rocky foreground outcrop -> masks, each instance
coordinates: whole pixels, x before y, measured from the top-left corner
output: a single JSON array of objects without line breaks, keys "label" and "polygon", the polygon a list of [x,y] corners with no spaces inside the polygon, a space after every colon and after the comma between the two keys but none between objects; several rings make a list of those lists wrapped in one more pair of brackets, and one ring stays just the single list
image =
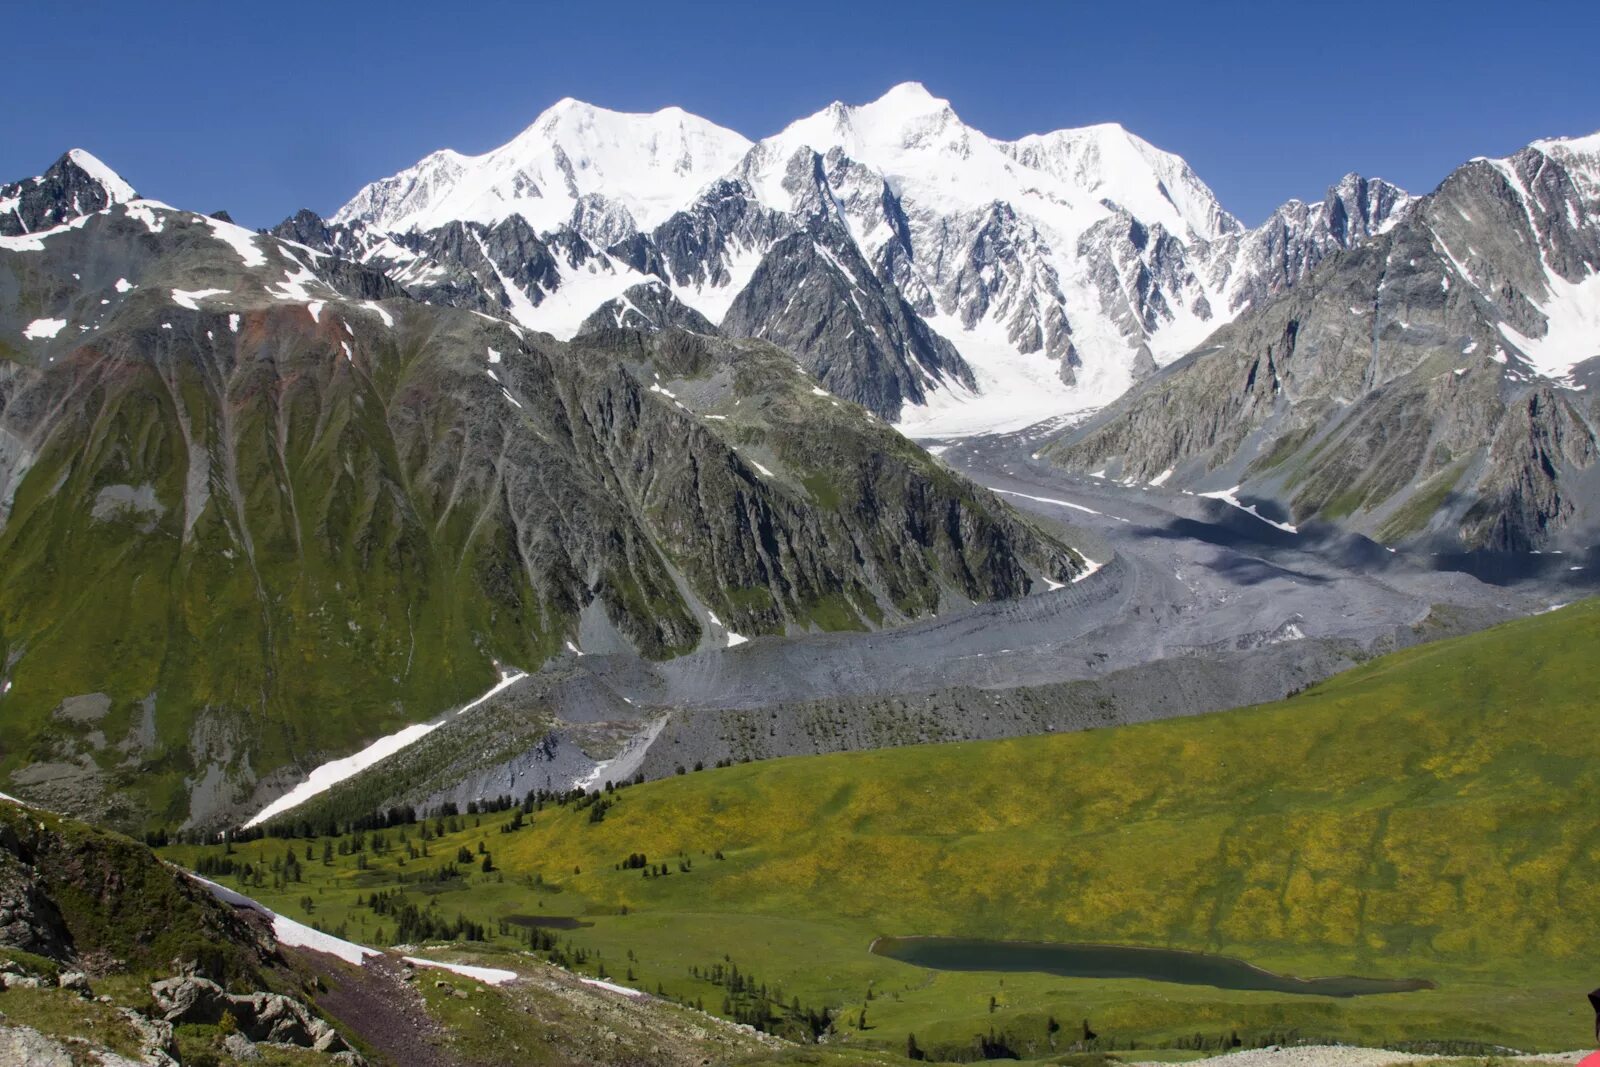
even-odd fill
[{"label": "rocky foreground outcrop", "polygon": [[348,1046],[336,1030],[297,999],[280,993],[260,992],[233,995],[204,977],[189,975],[164,979],[151,984],[151,996],[160,1019],[171,1024],[219,1025],[227,1017],[232,1020],[227,1025],[252,1042],[267,1042],[305,1047],[329,1054],[348,1051]]}]

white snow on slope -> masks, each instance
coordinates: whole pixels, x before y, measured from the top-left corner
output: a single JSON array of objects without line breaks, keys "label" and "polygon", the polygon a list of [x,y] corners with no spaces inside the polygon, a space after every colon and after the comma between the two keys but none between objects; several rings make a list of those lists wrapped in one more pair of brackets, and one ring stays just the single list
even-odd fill
[{"label": "white snow on slope", "polygon": [[620,113],[566,98],[542,113],[534,123],[510,142],[483,155],[470,158],[448,150],[434,153],[406,171],[365,187],[333,217],[337,223],[364,218],[388,230],[429,229],[454,220],[492,222],[520,213],[541,233],[568,223],[580,196],[597,193],[626,209],[638,226],[649,230],[686,205],[700,188],[735,165],[751,144],[742,136],[673,106],[651,114]]},{"label": "white snow on slope", "polygon": [[264,808],[243,825],[247,828],[258,825],[299,805],[389,756],[413,744],[442,725],[447,718],[464,713],[478,706],[526,676],[525,672],[514,670],[502,671],[500,680],[490,689],[449,716],[426,723],[414,724],[392,734],[378,739],[353,755],[325,763],[312,770],[305,780]]},{"label": "white snow on slope", "polygon": [[584,320],[603,304],[621,296],[630,287],[648,279],[602,252],[575,269],[563,263],[560,269],[561,283],[535,307],[530,301],[513,299],[512,314],[524,327],[549,333],[564,341],[575,336]]},{"label": "white snow on slope", "polygon": [[276,913],[273,919],[273,933],[281,944],[327,953],[354,965],[361,966],[367,957],[381,955],[378,951],[333,936]]},{"label": "white snow on slope", "polygon": [[503,985],[521,977],[515,972],[510,970],[450,963],[411,956],[403,956],[405,961],[419,967],[443,970],[495,986]]},{"label": "white snow on slope", "polygon": [[579,981],[587,985],[623,995],[635,999],[646,999],[648,994],[636,989],[600,979],[584,977],[579,975]]},{"label": "white snow on slope", "polygon": [[985,487],[994,493],[1021,498],[1063,507],[1096,516],[1108,517],[1125,524],[1130,521],[1121,517],[1104,513],[1079,504],[1057,498],[1039,496],[991,487]]},{"label": "white snow on slope", "polygon": [[51,229],[36,231],[30,234],[11,236],[0,236],[0,250],[15,251],[44,251],[44,240],[48,238],[85,226],[92,216],[84,215]]},{"label": "white snow on slope", "polygon": [[121,176],[92,154],[80,148],[70,149],[67,154],[73,162],[106,190],[108,196],[113,203],[123,203],[136,197],[135,191]]},{"label": "white snow on slope", "polygon": [[859,105],[834,104],[761,142],[769,168],[758,171],[758,188],[779,209],[791,209],[792,201],[781,185],[781,169],[798,149],[807,147],[824,154],[833,147],[884,175],[897,195],[941,211],[972,210],[1003,200],[1063,235],[1076,234],[1110,213],[1100,200],[1112,198],[1147,223],[1160,223],[1180,235],[1189,229],[1209,238],[1236,227],[1197,178],[1186,182],[1180,202],[1162,191],[1163,184],[1189,171],[1182,159],[1157,149],[1114,124],[1062,130],[1009,143],[992,139],[963,123],[946,100],[934,96],[918,82],[896,84],[875,102]]},{"label": "white snow on slope", "polygon": [[1074,391],[1061,380],[1059,363],[1042,353],[1019,353],[1006,337],[1003,325],[987,319],[968,331],[956,315],[925,315],[925,321],[938,333],[954,344],[972,369],[978,388],[975,393],[952,381],[946,388],[929,391],[926,405],[905,405],[895,429],[911,438],[940,438],[1015,431],[1064,413],[1093,408],[1104,402]]},{"label": "white snow on slope", "polygon": [[1295,525],[1276,521],[1261,515],[1254,506],[1242,503],[1236,495],[1241,486],[1235,486],[1229,489],[1193,494],[1204,498],[1220,500],[1280,530],[1296,535],[1299,529]]},{"label": "white snow on slope", "polygon": [[231,223],[208,217],[202,218],[217,239],[227,244],[237,252],[246,267],[260,266],[266,264],[266,258],[256,242],[256,233]]},{"label": "white snow on slope", "polygon": [[355,966],[362,966],[367,958],[382,955],[379,951],[325,933],[276,913],[253,899],[191,872],[183,871],[186,876],[203,886],[221,901],[235,907],[251,909],[271,919],[274,935],[281,944],[327,953]]},{"label": "white snow on slope", "polygon": [[55,338],[67,324],[65,319],[40,318],[32,321],[23,331],[24,338],[32,340]]},{"label": "white snow on slope", "polygon": [[682,303],[703,315],[714,324],[721,323],[738,294],[748,285],[764,256],[764,248],[739,245],[732,248],[725,264],[730,280],[721,286],[699,284],[693,287],[681,285],[672,287],[672,291]]},{"label": "white snow on slope", "polygon": [[1558,380],[1568,377],[1577,364],[1600,355],[1600,273],[1591,274],[1578,283],[1570,282],[1548,269],[1545,279],[1549,298],[1535,306],[1546,317],[1546,331],[1542,337],[1526,337],[1504,322],[1498,323],[1501,334],[1525,355],[1537,373]]},{"label": "white snow on slope", "polygon": [[747,638],[731,630],[719,619],[715,613],[708,611],[708,617],[710,622],[724,631],[726,642],[726,647],[734,647],[748,642]]},{"label": "white snow on slope", "polygon": [[1085,570],[1072,580],[1073,585],[1086,580],[1105,566],[1104,562],[1094,560],[1082,554],[1080,550],[1079,554],[1085,564]]},{"label": "white snow on slope", "polygon": [[199,310],[198,301],[214,296],[225,294],[229,290],[219,289],[206,289],[191,291],[174,288],[171,292],[173,302],[190,310]]}]

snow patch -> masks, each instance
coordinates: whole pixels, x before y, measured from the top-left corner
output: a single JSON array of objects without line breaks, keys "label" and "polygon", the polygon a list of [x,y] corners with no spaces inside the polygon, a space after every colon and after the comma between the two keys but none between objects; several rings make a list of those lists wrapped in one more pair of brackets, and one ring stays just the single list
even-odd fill
[{"label": "snow patch", "polygon": [[134,189],[118,174],[111,168],[92,154],[83,149],[73,148],[66,153],[72,161],[91,178],[103,187],[112,203],[123,203],[137,197]]},{"label": "snow patch", "polygon": [[726,647],[735,647],[747,642],[748,638],[734,632],[723,623],[714,612],[707,611],[709,622],[723,630],[726,638]]},{"label": "snow patch", "polygon": [[578,976],[580,983],[623,995],[635,999],[648,999],[648,994],[626,986],[600,979]]},{"label": "snow patch", "polygon": [[1085,580],[1104,567],[1106,563],[1093,560],[1080,552],[1079,554],[1085,565],[1084,571],[1072,579],[1072,583],[1076,584]]},{"label": "snow patch", "polygon": [[1571,283],[1550,269],[1546,272],[1547,300],[1535,305],[1547,321],[1543,337],[1524,336],[1504,322],[1498,324],[1501,335],[1525,355],[1535,371],[1546,377],[1558,380],[1568,378],[1576,365],[1600,354],[1600,273],[1593,273],[1579,282]]},{"label": "snow patch", "polygon": [[353,965],[362,966],[368,957],[382,955],[378,951],[330,935],[279,914],[275,914],[272,922],[274,935],[280,944],[327,953]]},{"label": "snow patch", "polygon": [[207,289],[192,291],[174,288],[171,292],[173,302],[186,309],[198,311],[198,301],[214,296],[226,294],[229,290],[219,289]]},{"label": "snow patch", "polygon": [[1038,496],[988,486],[989,491],[999,494],[1021,498],[1068,508],[1092,515],[1106,517],[1127,524],[1129,520],[1116,516],[1107,514],[1079,504],[1057,498]]},{"label": "snow patch", "polygon": [[311,771],[305,780],[281,797],[269,804],[244,824],[245,828],[253,827],[292,809],[419,740],[452,718],[475,708],[526,676],[525,672],[513,669],[501,673],[500,680],[486,692],[448,716],[426,723],[414,724],[377,740],[350,756],[323,764]]},{"label": "snow patch", "polygon": [[516,972],[503,969],[456,964],[404,955],[403,960],[415,966],[443,970],[491,985],[500,986],[515,980],[520,977]]},{"label": "snow patch", "polygon": [[24,338],[32,340],[50,339],[56,337],[67,324],[65,319],[40,318],[32,321],[23,331]]},{"label": "snow patch", "polygon": [[253,899],[189,871],[183,871],[189,878],[204,887],[219,900],[234,907],[253,910],[271,919],[275,937],[281,944],[327,953],[355,966],[362,966],[367,958],[383,955],[379,951],[327,934],[280,915]]},{"label": "snow patch", "polygon": [[1204,498],[1220,500],[1278,529],[1293,534],[1297,534],[1299,529],[1295,525],[1276,521],[1261,515],[1255,507],[1241,502],[1236,495],[1241,486],[1236,486],[1229,489],[1195,494]]},{"label": "snow patch", "polygon": [[265,265],[267,261],[265,255],[256,243],[257,234],[242,227],[210,217],[202,217],[202,221],[210,228],[214,237],[231,247],[240,257],[245,267],[256,267]]}]

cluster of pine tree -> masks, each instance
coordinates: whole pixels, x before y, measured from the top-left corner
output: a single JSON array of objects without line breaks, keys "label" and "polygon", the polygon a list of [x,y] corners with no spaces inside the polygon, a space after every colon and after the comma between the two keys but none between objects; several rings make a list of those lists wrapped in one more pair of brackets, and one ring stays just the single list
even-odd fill
[{"label": "cluster of pine tree", "polygon": [[[435,903],[430,901],[426,908],[419,908],[407,898],[401,890],[376,891],[364,902],[376,915],[392,918],[395,924],[393,941],[397,943],[418,943],[428,941],[485,941],[489,939],[484,924],[473,922],[460,913],[452,920],[445,919],[437,913]],[[381,942],[382,927],[378,938]]]},{"label": "cluster of pine tree", "polygon": [[[803,1006],[797,996],[785,1005],[781,989],[760,981],[747,971],[743,971],[728,956],[721,961],[704,968],[691,964],[691,977],[722,987],[726,992],[718,1014],[741,1024],[796,1041],[813,1042],[832,1027],[832,1018],[826,1009],[815,1009]],[[704,1003],[696,1002],[695,1006],[704,1011]]]}]

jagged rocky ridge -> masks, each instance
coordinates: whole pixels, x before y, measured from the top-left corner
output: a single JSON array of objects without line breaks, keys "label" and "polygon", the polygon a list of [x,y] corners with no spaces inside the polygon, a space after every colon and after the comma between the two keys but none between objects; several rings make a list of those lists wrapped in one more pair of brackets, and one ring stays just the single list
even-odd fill
[{"label": "jagged rocky ridge", "polygon": [[[1349,176],[1315,206],[1292,201],[1256,230],[1244,230],[1185,163],[1111,124],[998,142],[963,124],[946,102],[909,83],[864,106],[835,104],[756,144],[678,110],[628,116],[564,99],[509,144],[478,158],[438,152],[408,170],[366,187],[328,223],[303,213],[274,232],[382,268],[422,299],[499,310],[526,326],[569,337],[602,305],[650,279],[731,336],[762,336],[792,350],[830,391],[922,435],[1014,427],[1105,402],[1185,351],[1246,306],[1283,290],[1321,258],[1389,225],[1410,199],[1388,184]],[[645,179],[670,165],[672,177],[653,186]]]},{"label": "jagged rocky ridge", "polygon": [[1509,158],[1472,160],[1370,241],[1332,256],[1287,294],[1252,308],[1196,352],[1053,444],[1045,454],[1060,465],[1124,480],[1206,491],[1236,490],[1245,500],[1275,508],[1292,523],[1338,521],[1387,543],[1435,540],[1445,547],[1518,551],[1586,546],[1596,531],[1597,412],[1593,395],[1600,335],[1600,136],[1577,140],[1539,142]]},{"label": "jagged rocky ridge", "polygon": [[375,269],[147,200],[128,199],[44,232],[0,239],[0,750],[12,791],[120,823],[205,821],[248,809],[252,796],[363,740],[433,714],[485,688],[499,662],[531,668],[571,648],[665,657],[754,635],[887,625],[956,603],[1017,596],[1080,572],[1079,557],[855,407],[825,394],[787,353],[764,343],[693,334],[598,330],[571,347],[489,315],[407,299]]}]

